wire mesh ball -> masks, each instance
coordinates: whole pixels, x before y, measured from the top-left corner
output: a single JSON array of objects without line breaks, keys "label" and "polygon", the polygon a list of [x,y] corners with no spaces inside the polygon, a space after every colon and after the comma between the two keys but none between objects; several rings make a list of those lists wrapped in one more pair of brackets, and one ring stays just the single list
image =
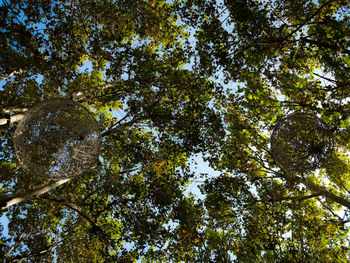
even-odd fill
[{"label": "wire mesh ball", "polygon": [[321,167],[332,151],[334,146],[333,136],[326,123],[316,116],[306,113],[297,112],[288,115],[279,121],[273,130],[271,138],[271,151],[275,161],[281,165],[285,169],[291,172],[297,172],[301,173],[310,172]]},{"label": "wire mesh ball", "polygon": [[18,159],[23,168],[36,175],[51,179],[72,178],[78,175],[92,167],[98,159],[101,143],[100,129],[97,122],[91,113],[87,109],[76,102],[66,99],[52,99],[39,103],[27,112],[17,127],[13,138],[15,150]]}]

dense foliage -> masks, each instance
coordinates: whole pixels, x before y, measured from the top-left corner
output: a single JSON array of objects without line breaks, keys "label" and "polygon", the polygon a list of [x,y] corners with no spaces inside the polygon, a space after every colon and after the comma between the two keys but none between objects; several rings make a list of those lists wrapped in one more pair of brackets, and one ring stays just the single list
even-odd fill
[{"label": "dense foliage", "polygon": [[[102,150],[99,161],[94,168],[48,192],[2,210],[9,223],[3,228],[0,243],[0,258],[5,262],[150,262],[349,262],[347,212],[350,208],[350,174],[348,145],[350,141],[349,111],[350,43],[349,2],[342,0],[283,0],[279,1],[249,0],[222,1],[206,0],[138,0],[132,1],[96,0],[3,0],[0,6],[0,113],[5,119],[48,98],[66,97],[76,100],[93,112],[102,130]],[[277,122],[287,113],[302,112],[316,115],[328,125],[334,136],[334,151],[321,168],[311,172],[288,172],[275,162],[270,150],[270,135]],[[22,169],[14,153],[12,137],[17,124],[10,121],[1,126],[0,177],[1,204],[13,194],[19,196],[51,183]],[[216,173],[207,175],[200,185],[202,196],[188,194],[188,184],[199,176],[190,164],[194,156],[202,156]]]}]

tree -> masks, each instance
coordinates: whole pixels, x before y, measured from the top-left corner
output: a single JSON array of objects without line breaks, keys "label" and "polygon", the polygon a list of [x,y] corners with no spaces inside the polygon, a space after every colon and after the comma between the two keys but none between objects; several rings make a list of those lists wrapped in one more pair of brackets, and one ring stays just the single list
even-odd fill
[{"label": "tree", "polygon": [[[348,118],[347,111],[349,42],[348,3],[344,1],[301,1],[189,1],[182,5],[183,15],[194,9],[194,15],[185,17],[196,29],[197,44],[194,51],[198,57],[196,67],[203,75],[214,76],[225,83],[237,82],[238,86],[235,90],[226,89],[225,99],[218,102],[225,125],[225,135],[210,149],[208,159],[216,169],[222,171],[222,178],[209,180],[202,188],[206,197],[204,202],[208,215],[206,236],[218,243],[208,242],[204,254],[217,260],[224,246],[226,253],[222,258],[235,255],[237,262],[344,262],[348,259],[347,236],[348,230],[346,224],[348,220],[340,211],[349,209],[348,162]],[[286,171],[275,162],[270,149],[270,136],[278,121],[291,111],[317,114],[330,126],[335,138],[335,150],[322,169],[311,172],[299,173]],[[325,237],[332,232],[332,238]]]},{"label": "tree", "polygon": [[[348,136],[347,90],[349,59],[349,41],[348,4],[343,1],[222,1],[92,1],[14,1],[3,3],[0,9],[1,15],[0,70],[2,85],[0,92],[2,115],[5,125],[1,125],[1,158],[0,163],[2,200],[35,192],[45,186],[56,186],[49,192],[32,195],[24,201],[7,209],[9,235],[2,235],[0,255],[5,262],[133,262],[137,260],[162,262],[346,262],[349,255],[347,218],[339,213],[350,208],[347,152]],[[103,143],[99,165],[59,187],[49,180],[42,180],[23,170],[16,160],[11,137],[16,127],[14,114],[21,114],[41,100],[64,96],[76,100],[92,111],[102,129]],[[270,134],[277,121],[286,114],[294,111],[311,112],[328,124],[335,139],[335,150],[321,169],[309,173],[287,172],[275,162],[270,151]],[[197,153],[202,153],[211,166],[222,174],[216,178],[208,177],[201,187],[204,199],[185,194],[186,185],[196,176],[189,166],[190,158]],[[235,81],[239,86],[230,87]]]},{"label": "tree", "polygon": [[[18,164],[14,155],[11,135],[14,131],[16,124],[11,122],[1,127],[2,139],[2,150],[1,163],[3,200],[17,196],[33,200],[10,207],[6,214],[9,219],[9,237],[3,236],[2,256],[5,261],[25,260],[35,262],[52,260],[86,262],[118,261],[125,262],[144,256],[157,258],[157,252],[174,233],[166,231],[166,223],[174,220],[181,203],[187,200],[182,191],[190,175],[186,162],[193,152],[198,152],[204,147],[202,130],[207,124],[214,123],[216,114],[208,107],[212,94],[212,87],[209,81],[190,71],[182,68],[188,59],[181,47],[180,39],[184,37],[183,26],[177,25],[174,5],[163,1],[116,2],[112,1],[63,1],[59,2],[43,1],[12,1],[2,6],[1,72],[3,83],[1,93],[3,113],[5,119],[18,109],[30,108],[41,100],[65,95],[79,101],[94,112],[102,131],[104,149],[98,166],[75,180],[71,180],[62,187],[39,195],[37,191],[46,186],[58,186],[48,180],[39,179],[24,171]],[[92,64],[91,69],[82,70],[85,62]],[[35,195],[26,196],[34,191]]]}]

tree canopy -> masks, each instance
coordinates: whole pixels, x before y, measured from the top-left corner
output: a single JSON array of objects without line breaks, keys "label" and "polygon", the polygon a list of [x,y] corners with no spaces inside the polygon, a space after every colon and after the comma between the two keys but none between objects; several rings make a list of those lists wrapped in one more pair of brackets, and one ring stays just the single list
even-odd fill
[{"label": "tree canopy", "polygon": [[[350,178],[349,154],[350,132],[349,114],[350,44],[349,2],[342,0],[237,0],[233,1],[195,0],[105,0],[101,1],[89,0],[3,0],[0,9],[0,199],[2,215],[10,222],[1,228],[0,258],[6,262],[349,262]],[[15,119],[43,100],[62,97],[77,101],[92,112],[101,129],[102,149],[96,165],[76,178],[60,183],[23,169],[16,157],[12,139],[18,123]],[[274,157],[271,148],[271,134],[283,117],[295,112],[316,116],[329,127],[334,148],[320,168],[310,171],[285,169]],[[204,175],[199,184],[201,195],[188,194],[188,185],[197,180],[198,175],[191,165],[195,156],[201,156],[216,173]],[[14,197],[23,197],[23,202],[5,208],[6,202]],[[51,191],[37,192],[47,186]]]}]

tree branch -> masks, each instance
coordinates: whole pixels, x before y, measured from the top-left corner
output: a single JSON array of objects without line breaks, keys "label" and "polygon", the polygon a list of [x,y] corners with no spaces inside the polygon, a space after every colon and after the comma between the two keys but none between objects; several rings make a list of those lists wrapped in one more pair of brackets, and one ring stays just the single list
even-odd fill
[{"label": "tree branch", "polygon": [[127,114],[121,119],[117,122],[108,127],[106,131],[102,132],[101,135],[103,137],[109,135],[112,131],[113,130],[117,127],[116,126],[120,125],[121,122],[125,120],[129,117],[130,117],[130,113]]},{"label": "tree branch", "polygon": [[3,108],[1,109],[3,113],[8,114],[12,113],[10,112],[19,113],[23,113],[28,111],[28,108],[20,107],[10,107],[6,108]]},{"label": "tree branch", "polygon": [[332,209],[319,199],[317,199],[323,207],[327,209],[334,217],[338,218],[339,221],[342,221],[342,218],[334,213]]},{"label": "tree branch", "polygon": [[314,194],[313,194],[306,196],[294,196],[284,197],[273,199],[269,199],[270,202],[278,202],[286,200],[298,201],[302,201],[308,199],[309,199],[320,196],[322,194],[316,193]]},{"label": "tree branch", "polygon": [[339,82],[333,79],[331,79],[321,75],[314,72],[313,71],[313,75],[317,76],[318,77],[328,81],[335,84],[338,84]]},{"label": "tree branch", "polygon": [[79,215],[86,220],[92,225],[93,229],[96,229],[104,239],[104,241],[112,245],[113,242],[111,238],[102,228],[98,223],[96,218],[95,220],[90,217],[82,211],[80,207],[76,204],[65,200],[56,198],[51,196],[40,196],[42,197],[37,197],[37,200],[46,200],[56,202],[61,204],[65,206],[78,213],[78,215]]},{"label": "tree branch", "polygon": [[0,81],[4,81],[10,78],[14,75],[16,74],[20,74],[24,72],[26,72],[21,69],[18,71],[14,71],[7,76],[4,77],[0,79]]},{"label": "tree branch", "polygon": [[246,207],[247,207],[253,204],[260,203],[265,203],[266,201],[271,202],[279,202],[289,200],[296,201],[300,201],[304,200],[309,199],[320,196],[322,194],[316,194],[318,193],[314,194],[313,194],[305,196],[289,196],[277,198],[272,198],[265,200],[254,200],[256,201],[249,203],[243,205]]},{"label": "tree branch", "polygon": [[7,195],[9,196],[0,197],[0,205],[2,211],[10,206],[17,204],[24,201],[28,201],[38,197],[39,196],[65,183],[71,179],[61,179],[56,181],[55,181],[37,189],[22,193]]},{"label": "tree branch", "polygon": [[86,96],[86,92],[88,91],[92,91],[100,89],[112,88],[118,86],[118,84],[116,83],[107,83],[102,85],[90,88],[84,91],[81,91],[75,92],[70,95],[69,96],[73,99],[78,101],[83,100]]},{"label": "tree branch", "polygon": [[84,213],[82,212],[80,208],[77,204],[60,199],[49,196],[40,196],[35,199],[40,200],[47,200],[62,204],[78,213],[78,214],[84,218],[94,226],[98,228],[100,228],[94,220],[93,220]]},{"label": "tree branch", "polygon": [[8,117],[2,118],[0,118],[0,125],[5,125],[11,123],[15,123],[16,121],[16,123],[22,120],[25,114],[23,113],[19,113],[12,115]]},{"label": "tree branch", "polygon": [[[91,97],[87,96],[87,92],[102,89],[112,88],[116,87],[121,84],[119,83],[108,83],[101,85],[92,87],[86,90],[82,91],[75,92],[71,94],[67,94],[67,98],[74,100],[78,102],[81,102],[87,99],[94,99],[117,94],[118,92],[122,94],[123,90],[120,90],[116,91],[106,94],[94,97]],[[0,119],[0,126],[5,125],[9,123],[19,122],[24,116],[24,113],[28,111],[28,108],[14,107],[10,107],[8,108],[2,108],[1,111],[6,114],[10,114],[11,112],[18,113],[7,117],[1,118]]]},{"label": "tree branch", "polygon": [[281,176],[284,178],[288,181],[301,183],[306,186],[309,190],[313,192],[323,196],[329,199],[350,209],[350,201],[347,199],[341,197],[327,190],[326,187],[318,185],[310,181],[303,177],[294,176],[286,172]]},{"label": "tree branch", "polygon": [[[18,113],[8,116],[9,117],[0,118],[0,126],[21,121],[24,116],[25,112],[27,112],[29,108],[14,107],[10,107],[8,108],[2,108],[1,111],[6,114],[10,114],[11,112]],[[90,98],[86,96],[86,91],[81,91],[80,91],[69,94],[68,93],[68,98],[72,99],[79,102],[83,101],[85,99]],[[116,83],[109,83],[91,88],[87,90],[88,91],[94,91],[92,90],[111,88],[118,86],[118,84]],[[115,91],[114,93],[111,94],[115,94]]]},{"label": "tree branch", "polygon": [[130,126],[135,123],[142,120],[143,119],[140,115],[139,117],[135,117],[131,120],[127,122],[123,123],[120,123],[128,117],[130,117],[130,114],[127,114],[127,115],[117,122],[113,124],[105,131],[101,133],[101,136],[104,137],[109,135],[116,129],[121,127],[122,126]]}]

